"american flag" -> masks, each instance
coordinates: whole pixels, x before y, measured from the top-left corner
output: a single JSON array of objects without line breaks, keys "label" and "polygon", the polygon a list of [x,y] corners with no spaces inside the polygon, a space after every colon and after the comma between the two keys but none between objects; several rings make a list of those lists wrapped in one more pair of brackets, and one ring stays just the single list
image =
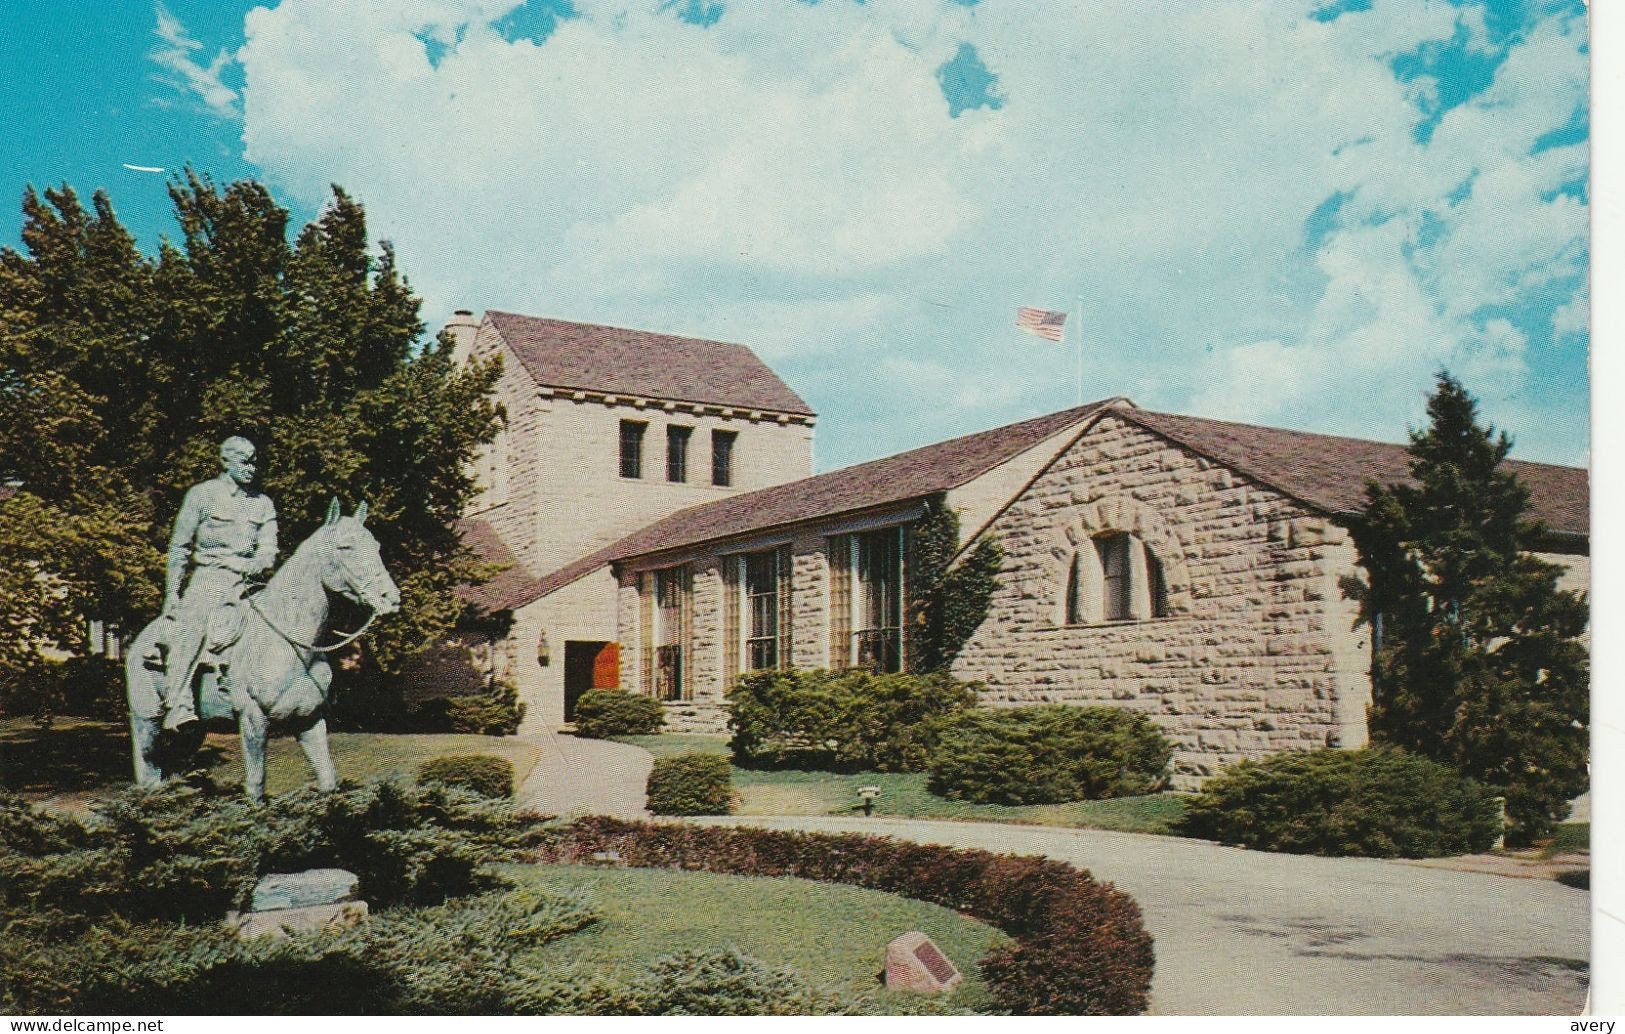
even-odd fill
[{"label": "american flag", "polygon": [[1018,309],[1016,327],[1021,330],[1057,342],[1062,341],[1067,313],[1037,308],[1022,307]]}]

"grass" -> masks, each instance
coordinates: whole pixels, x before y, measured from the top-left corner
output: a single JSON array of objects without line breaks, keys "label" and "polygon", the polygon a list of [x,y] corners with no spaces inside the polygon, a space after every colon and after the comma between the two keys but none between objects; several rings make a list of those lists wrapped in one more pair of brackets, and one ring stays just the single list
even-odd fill
[{"label": "grass", "polygon": [[1589,852],[1590,840],[1590,822],[1570,822],[1559,824],[1556,828],[1555,834],[1550,843],[1545,846],[1543,856],[1549,858],[1559,854]]},{"label": "grass", "polygon": [[[850,815],[863,813],[857,788],[877,785],[882,792],[875,802],[874,814],[909,818],[987,821],[1162,834],[1171,833],[1184,812],[1184,797],[1170,793],[1049,805],[1006,806],[953,801],[928,792],[925,773],[834,773],[821,771],[744,769],[734,766],[732,775],[739,801],[736,815]],[[647,749],[657,757],[693,751],[728,755],[726,738],[694,735],[620,736],[618,740]]]},{"label": "grass", "polygon": [[915,996],[885,991],[879,982],[887,942],[912,929],[926,932],[966,977],[947,999],[952,1008],[985,1011],[993,1004],[976,962],[1006,936],[994,928],[939,906],[875,891],[811,881],[636,868],[595,869],[569,865],[504,867],[503,874],[514,882],[559,892],[584,894],[602,915],[602,922],[536,950],[527,962],[548,972],[577,966],[584,972],[630,972],[678,949],[733,947],[774,966],[792,967],[817,985],[876,995],[883,1012],[896,1013],[921,1004]]},{"label": "grass", "polygon": [[[58,719],[44,730],[28,719],[0,718],[0,786],[32,800],[69,808],[84,807],[91,798],[131,782],[132,774],[128,727],[123,724],[85,719]],[[361,780],[391,776],[414,780],[419,766],[424,760],[456,753],[490,754],[506,758],[514,764],[516,788],[541,757],[533,741],[471,734],[391,734],[331,733],[330,748],[341,779]],[[268,744],[267,793],[275,794],[306,786],[313,778],[295,738],[277,735]],[[215,781],[229,785],[242,782],[241,742],[234,733],[210,732],[198,758]]]}]

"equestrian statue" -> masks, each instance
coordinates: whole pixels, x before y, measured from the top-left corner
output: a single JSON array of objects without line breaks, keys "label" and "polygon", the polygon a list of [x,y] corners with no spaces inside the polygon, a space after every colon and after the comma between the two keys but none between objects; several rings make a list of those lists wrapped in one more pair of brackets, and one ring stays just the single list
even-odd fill
[{"label": "equestrian statue", "polygon": [[[322,524],[257,592],[255,580],[273,567],[277,551],[277,519],[273,502],[255,487],[255,447],[246,439],[232,436],[220,445],[221,474],[189,489],[174,524],[169,546],[163,612],[139,634],[125,658],[136,784],[155,785],[201,744],[203,720],[234,716],[242,738],[246,793],[255,800],[264,796],[265,742],[273,725],[295,733],[322,790],[335,789],[337,777],[328,746],[325,713],[333,672],[324,655],[357,640],[377,617],[399,609],[400,592],[382,563],[378,542],[364,526],[368,506],[363,502],[352,516],[342,516],[335,497]],[[318,644],[327,627],[330,594],[339,594],[370,610],[362,627],[330,644]]]}]

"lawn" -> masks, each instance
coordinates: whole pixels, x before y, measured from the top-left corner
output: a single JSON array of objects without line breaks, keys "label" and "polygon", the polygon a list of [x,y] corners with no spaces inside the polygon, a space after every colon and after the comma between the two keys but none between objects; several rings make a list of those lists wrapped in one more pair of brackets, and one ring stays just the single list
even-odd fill
[{"label": "lawn", "polygon": [[903,933],[918,929],[930,936],[966,977],[945,1003],[957,1010],[987,1011],[992,1003],[976,964],[994,944],[1007,938],[1001,931],[945,908],[871,890],[800,880],[633,868],[600,869],[566,865],[504,867],[503,874],[519,884],[584,895],[603,916],[600,922],[536,950],[526,962],[552,974],[575,966],[580,973],[629,972],[679,948],[733,948],[773,965],[794,968],[815,984],[875,995],[884,1012],[910,1011],[925,1003],[915,996],[884,991],[879,981],[887,942]]},{"label": "lawn", "polygon": [[[132,774],[128,729],[124,724],[71,718],[56,720],[49,729],[41,729],[28,719],[0,719],[0,788],[40,801],[66,807],[82,807],[89,798],[130,783]],[[541,757],[534,741],[469,734],[390,734],[332,733],[329,742],[340,778],[358,781],[387,776],[414,778],[421,761],[454,753],[490,754],[508,758],[514,766],[517,787]],[[309,784],[310,770],[294,738],[282,736],[273,738],[268,748],[267,792],[277,794]],[[210,732],[199,758],[216,782],[230,785],[242,783],[240,740],[232,733]]]},{"label": "lawn", "polygon": [[[925,773],[834,773],[818,771],[745,769],[733,767],[733,783],[739,799],[736,815],[848,815],[862,813],[858,787],[878,786],[882,792],[875,802],[875,813],[896,817],[990,821],[1148,833],[1169,833],[1184,811],[1183,797],[1172,793],[1050,805],[1005,806],[976,804],[939,797],[927,791]],[[694,735],[620,736],[619,741],[643,747],[658,757],[692,751],[728,755],[726,738]]]}]

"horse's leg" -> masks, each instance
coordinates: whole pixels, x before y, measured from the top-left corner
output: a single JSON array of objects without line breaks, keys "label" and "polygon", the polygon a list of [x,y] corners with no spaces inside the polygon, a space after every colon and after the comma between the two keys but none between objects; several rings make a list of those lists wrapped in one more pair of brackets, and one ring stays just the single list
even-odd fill
[{"label": "horse's leg", "polygon": [[159,785],[163,773],[156,762],[155,752],[163,709],[154,674],[145,667],[143,655],[150,646],[155,633],[154,623],[144,628],[131,645],[125,660],[126,686],[135,785],[147,787]]},{"label": "horse's leg", "polygon": [[153,757],[159,731],[159,722],[155,719],[144,718],[132,713],[129,720],[130,726],[135,784],[142,787],[153,787],[159,785],[162,779],[162,774]]},{"label": "horse's leg", "polygon": [[252,800],[262,800],[264,796],[266,753],[269,723],[259,705],[251,699],[246,699],[239,713],[239,728],[242,744],[245,774],[244,784],[245,794]]},{"label": "horse's leg", "polygon": [[337,776],[329,747],[325,717],[317,716],[298,736],[299,743],[315,774],[318,788],[323,791],[334,791],[337,786]]}]

